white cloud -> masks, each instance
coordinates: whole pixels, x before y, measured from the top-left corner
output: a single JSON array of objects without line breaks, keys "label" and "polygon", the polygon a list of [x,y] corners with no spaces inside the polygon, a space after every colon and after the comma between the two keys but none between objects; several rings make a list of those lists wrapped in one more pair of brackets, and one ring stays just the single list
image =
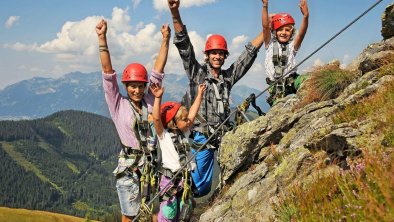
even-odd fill
[{"label": "white cloud", "polygon": [[108,28],[110,28],[117,32],[129,32],[132,28],[129,24],[131,19],[129,15],[128,14],[128,8],[124,9],[119,8],[114,6],[112,14],[111,27]]},{"label": "white cloud", "polygon": [[[79,21],[68,21],[64,23],[56,38],[41,44],[36,43],[30,44],[17,43],[4,45],[4,47],[13,49],[17,51],[30,51],[49,54],[53,54],[52,60],[57,62],[58,66],[54,71],[64,73],[77,70],[78,71],[96,71],[100,69],[98,55],[98,42],[95,27],[101,17],[95,16],[91,16]],[[161,34],[154,23],[145,24],[140,22],[134,30],[129,24],[131,19],[128,13],[128,9],[122,9],[115,7],[112,13],[112,18],[106,19],[108,23],[108,27],[107,38],[113,64],[115,69],[121,69],[133,59],[139,58],[141,60],[150,56],[159,49],[161,40]]]},{"label": "white cloud", "polygon": [[136,31],[140,30],[144,28],[144,23],[143,22],[139,22],[135,27],[135,31]]},{"label": "white cloud", "polygon": [[[187,8],[195,6],[201,6],[213,3],[214,3],[218,0],[181,0],[180,7]],[[163,11],[168,10],[168,5],[167,0],[154,0],[153,3],[155,9],[159,11]]]},{"label": "white cloud", "polygon": [[141,2],[141,0],[132,0],[132,4],[134,9],[138,7],[138,6]]},{"label": "white cloud", "polygon": [[316,67],[324,65],[324,62],[319,58],[315,60],[314,61],[313,66]]},{"label": "white cloud", "polygon": [[37,50],[38,47],[36,43],[35,43],[31,45],[24,44],[19,42],[17,42],[13,44],[4,44],[3,46],[4,48],[8,48],[12,49],[16,51],[32,51]]},{"label": "white cloud", "polygon": [[351,59],[350,55],[346,54],[343,56],[343,59],[341,63],[340,64],[340,68],[344,69],[351,61]]},{"label": "white cloud", "polygon": [[305,73],[310,72],[316,68],[317,67],[321,66],[325,64],[323,60],[322,62],[322,59],[318,58],[316,59],[312,62],[314,63],[305,67],[301,70],[301,73]]},{"label": "white cloud", "polygon": [[233,37],[232,43],[232,47],[235,48],[239,47],[241,45],[245,45],[248,38],[247,36],[243,35],[239,36],[238,36],[234,38]]},{"label": "white cloud", "polygon": [[21,16],[10,16],[7,20],[5,24],[5,27],[9,29],[10,28],[17,22],[19,21],[20,17]]},{"label": "white cloud", "polygon": [[264,70],[264,65],[262,63],[261,59],[256,58],[256,60],[253,66],[251,67],[250,72],[254,74],[262,75]]},{"label": "white cloud", "polygon": [[[87,72],[91,72],[100,70],[97,35],[95,31],[95,26],[102,17],[96,16],[91,16],[78,21],[69,21],[65,22],[58,33],[55,38],[43,43],[37,43],[27,44],[18,42],[11,44],[4,45],[4,47],[19,51],[28,51],[47,55],[51,61],[47,62],[48,67],[38,67],[36,63],[33,68],[27,66],[23,69],[30,70],[34,69],[34,73],[38,74],[47,73],[53,77],[62,75],[65,73],[76,71]],[[114,7],[111,18],[105,18],[108,23],[108,30],[107,37],[109,49],[111,53],[112,65],[115,70],[120,71],[130,62],[139,62],[147,66],[148,70],[152,69],[162,40],[162,35],[158,26],[152,23],[135,22],[133,27],[129,25],[131,20],[127,9],[122,9]],[[184,75],[185,71],[177,49],[172,42],[173,35],[170,41],[169,53],[165,70],[166,73],[172,73]],[[247,36],[238,36],[231,40],[229,47],[231,53],[225,64],[225,68],[229,67],[244,48],[238,45],[246,44]],[[204,59],[203,51],[207,36],[202,37],[195,31],[189,31],[189,35],[194,48],[197,60],[202,64]],[[260,72],[261,66],[252,66],[253,72]]]},{"label": "white cloud", "polygon": [[[180,74],[184,75],[185,71],[183,67],[182,61],[180,57],[179,53],[175,45],[170,42],[170,44],[169,53],[165,70],[166,73],[171,73]],[[189,36],[192,43],[196,55],[196,59],[200,62],[203,62],[204,59],[203,50],[205,46],[205,38],[201,37],[197,32],[193,31],[189,31]]]},{"label": "white cloud", "polygon": [[32,72],[37,73],[44,71],[43,70],[39,68],[35,67],[31,67],[29,70]]}]

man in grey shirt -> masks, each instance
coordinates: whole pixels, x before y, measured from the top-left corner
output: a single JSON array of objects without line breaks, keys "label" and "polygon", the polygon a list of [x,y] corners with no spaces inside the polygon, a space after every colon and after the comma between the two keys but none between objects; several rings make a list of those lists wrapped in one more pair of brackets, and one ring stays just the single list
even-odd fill
[{"label": "man in grey shirt", "polygon": [[[203,144],[215,128],[223,122],[230,115],[229,98],[232,87],[245,75],[252,65],[256,58],[258,52],[264,41],[263,31],[253,40],[246,45],[245,49],[234,63],[226,70],[221,69],[229,53],[226,40],[223,36],[216,34],[212,35],[207,39],[204,52],[205,54],[205,64],[200,64],[196,59],[194,49],[189,37],[186,27],[182,22],[179,10],[180,0],[167,0],[172,17],[175,32],[174,41],[183,62],[184,68],[189,79],[190,93],[191,101],[194,101],[197,94],[198,85],[205,82],[207,88],[204,95],[203,101],[199,110],[200,122],[194,129],[194,142],[197,144]],[[198,172],[192,175],[198,192],[194,195],[199,196],[206,195],[210,189],[210,182],[206,181],[212,181],[213,159],[214,151],[211,149],[205,149],[197,154],[196,160],[206,159],[202,166],[198,168]],[[218,148],[221,139],[208,142],[213,147]],[[208,164],[208,159],[212,162]],[[207,167],[207,169],[202,168]]]}]

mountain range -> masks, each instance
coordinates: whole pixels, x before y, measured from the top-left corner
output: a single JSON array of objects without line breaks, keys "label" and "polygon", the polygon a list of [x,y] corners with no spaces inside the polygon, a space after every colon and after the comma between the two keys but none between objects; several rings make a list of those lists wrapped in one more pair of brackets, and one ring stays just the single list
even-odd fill
[{"label": "mountain range", "polygon": [[[6,120],[13,119],[31,119],[44,117],[53,113],[64,110],[78,110],[98,114],[104,116],[109,117],[109,113],[104,98],[102,86],[101,72],[86,73],[76,72],[66,74],[59,78],[51,78],[35,77],[31,79],[21,81],[7,87],[0,91],[0,119]],[[163,100],[181,101],[183,96],[188,88],[188,80],[185,75],[167,74],[164,80],[164,86],[166,90]],[[259,94],[258,90],[241,85],[235,85],[232,90],[231,97],[231,106],[234,107],[239,104],[252,93]],[[257,104],[263,111],[267,111],[269,107],[262,96],[256,99]],[[121,87],[122,94],[126,95],[123,87]]]}]

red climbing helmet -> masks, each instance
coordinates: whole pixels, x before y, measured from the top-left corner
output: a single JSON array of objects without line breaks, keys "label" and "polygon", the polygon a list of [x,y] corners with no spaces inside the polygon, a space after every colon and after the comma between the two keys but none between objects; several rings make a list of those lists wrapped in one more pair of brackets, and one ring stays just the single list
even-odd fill
[{"label": "red climbing helmet", "polygon": [[207,40],[205,45],[205,49],[204,52],[208,52],[208,51],[217,49],[220,50],[224,50],[228,54],[227,43],[225,39],[222,35],[214,34],[215,35],[211,35]]},{"label": "red climbing helmet", "polygon": [[181,106],[181,104],[176,102],[166,102],[160,105],[162,106],[160,108],[161,120],[164,127],[173,119]]},{"label": "red climbing helmet", "polygon": [[272,18],[272,29],[275,30],[276,30],[281,27],[285,25],[290,24],[294,25],[295,23],[294,19],[290,14],[286,13],[277,13],[279,14],[275,14]]},{"label": "red climbing helmet", "polygon": [[144,82],[148,83],[149,82],[148,79],[147,71],[144,66],[138,63],[131,63],[124,69],[121,81],[124,82],[133,81]]}]

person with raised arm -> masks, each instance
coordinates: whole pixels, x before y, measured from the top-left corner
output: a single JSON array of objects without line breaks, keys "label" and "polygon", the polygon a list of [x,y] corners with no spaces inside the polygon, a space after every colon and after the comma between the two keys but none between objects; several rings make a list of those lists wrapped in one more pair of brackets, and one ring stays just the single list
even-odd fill
[{"label": "person with raised arm", "polygon": [[268,13],[268,0],[262,0],[263,4],[262,13],[262,23],[264,35],[264,40],[266,52],[265,57],[265,72],[267,76],[266,81],[268,85],[270,85],[269,91],[270,95],[267,99],[267,101],[272,107],[278,99],[284,97],[287,95],[296,93],[305,77],[296,73],[297,70],[292,70],[296,65],[295,57],[302,43],[308,28],[309,14],[308,6],[306,0],[301,0],[299,5],[303,18],[298,34],[296,31],[294,18],[288,13],[278,13],[274,14],[270,17]]},{"label": "person with raised arm", "polygon": [[119,156],[118,165],[114,171],[116,178],[116,186],[121,208],[122,218],[122,222],[131,222],[139,212],[141,205],[140,180],[140,176],[146,166],[149,157],[155,152],[155,148],[154,144],[157,139],[153,125],[151,115],[154,100],[154,96],[150,92],[145,93],[148,84],[161,84],[164,76],[164,68],[167,60],[170,36],[171,31],[168,24],[161,26],[162,40],[161,47],[149,79],[146,68],[141,63],[132,63],[127,65],[122,74],[121,80],[126,90],[127,95],[121,95],[117,81],[117,74],[112,66],[107,38],[107,22],[101,19],[96,26],[96,32],[98,37],[100,58],[102,67],[102,73],[104,93],[111,117],[117,131],[122,147]]},{"label": "person with raised arm", "polygon": [[[237,59],[226,69],[221,69],[229,54],[226,38],[219,34],[211,34],[206,41],[204,51],[205,63],[201,64],[197,61],[192,43],[185,25],[183,24],[179,10],[180,0],[167,0],[171,14],[175,33],[173,41],[177,48],[183,63],[184,68],[189,80],[191,102],[196,98],[199,84],[205,83],[207,87],[198,115],[196,123],[193,129],[193,135],[195,145],[194,150],[197,150],[200,146],[206,142],[216,128],[224,122],[230,113],[230,102],[229,100],[232,87],[246,74],[253,64],[264,41],[264,38],[262,30],[253,41],[247,43],[244,50]],[[197,169],[192,174],[195,186],[194,193],[197,197],[206,195],[210,193],[214,166],[214,153],[219,147],[222,135],[231,128],[228,120],[219,133],[209,141],[207,146],[196,155],[197,165]]]}]

